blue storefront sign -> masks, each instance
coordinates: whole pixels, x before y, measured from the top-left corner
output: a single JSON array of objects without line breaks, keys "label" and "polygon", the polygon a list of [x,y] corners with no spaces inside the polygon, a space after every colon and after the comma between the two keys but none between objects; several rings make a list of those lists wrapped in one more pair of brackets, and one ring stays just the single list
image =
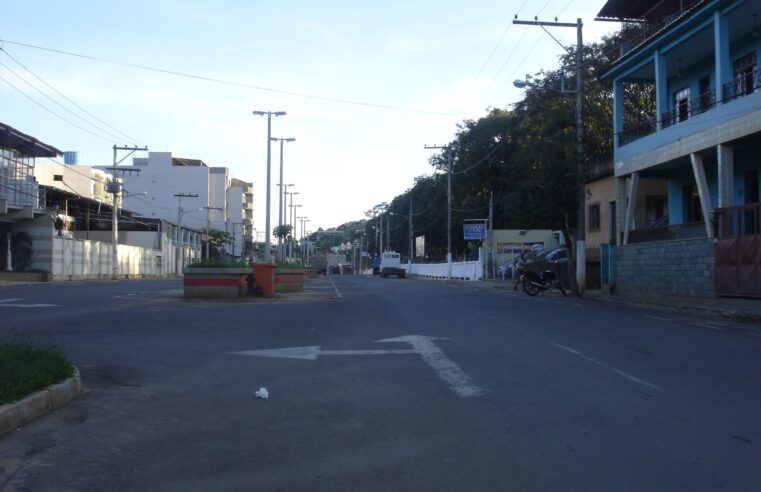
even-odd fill
[{"label": "blue storefront sign", "polygon": [[482,240],[486,238],[486,223],[473,223],[471,224],[463,224],[464,240]]}]

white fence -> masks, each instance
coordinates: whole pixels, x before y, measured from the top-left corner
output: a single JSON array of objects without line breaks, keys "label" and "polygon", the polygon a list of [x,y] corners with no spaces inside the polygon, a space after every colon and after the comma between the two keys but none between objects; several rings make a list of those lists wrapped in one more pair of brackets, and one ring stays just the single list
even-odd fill
[{"label": "white fence", "polygon": [[[481,250],[479,248],[479,260],[475,261],[455,262],[452,263],[452,278],[458,280],[465,280],[472,281],[483,280],[483,264]],[[424,264],[418,264],[414,263],[410,265],[403,265],[409,276],[419,277],[433,279],[445,280],[449,278],[448,263]]]},{"label": "white fence", "polygon": [[[52,274],[54,280],[66,280],[104,278],[112,276],[112,247],[110,243],[61,237],[55,236],[53,240],[52,249]],[[177,274],[174,247],[165,248],[165,251],[118,244],[119,274],[120,278],[133,277],[162,276]]]}]

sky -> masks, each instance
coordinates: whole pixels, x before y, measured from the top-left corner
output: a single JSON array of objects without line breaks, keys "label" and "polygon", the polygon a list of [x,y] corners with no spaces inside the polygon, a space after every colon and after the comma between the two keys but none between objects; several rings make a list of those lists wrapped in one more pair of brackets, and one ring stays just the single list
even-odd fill
[{"label": "sky", "polygon": [[[620,26],[592,20],[605,3],[562,0],[486,0],[422,2],[392,0],[384,2],[219,0],[213,1],[167,0],[108,2],[66,1],[5,2],[0,22],[0,121],[62,150],[78,151],[82,165],[111,165],[114,145],[145,145],[150,149],[229,168],[233,177],[254,183],[255,228],[262,234],[265,228],[267,121],[251,111],[286,111],[288,115],[272,119],[272,136],[297,139],[284,145],[284,183],[292,184],[299,215],[309,218],[307,229],[329,228],[364,217],[364,212],[412,187],[415,177],[433,173],[425,145],[443,145],[453,140],[459,123],[485,115],[488,108],[507,108],[523,96],[511,82],[544,69],[556,69],[562,48],[539,27],[512,25],[512,18],[572,21],[583,19],[585,42],[592,42]],[[272,227],[276,226],[279,171],[279,144],[272,144]],[[575,28],[550,28],[553,35],[566,46],[576,44]]]}]

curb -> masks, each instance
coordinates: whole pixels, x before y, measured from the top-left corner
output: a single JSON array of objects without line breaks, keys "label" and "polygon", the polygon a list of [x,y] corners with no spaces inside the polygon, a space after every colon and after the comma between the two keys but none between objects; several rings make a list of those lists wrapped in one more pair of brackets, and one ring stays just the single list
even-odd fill
[{"label": "curb", "polygon": [[51,385],[20,400],[9,404],[0,405],[0,436],[7,434],[26,424],[63,407],[81,393],[82,387],[80,373],[75,366],[73,376],[59,383]]},{"label": "curb", "polygon": [[761,314],[753,312],[730,309],[718,307],[702,306],[678,303],[670,304],[647,302],[623,298],[614,298],[607,296],[589,296],[584,299],[604,302],[624,304],[636,307],[685,312],[683,311],[690,311],[699,312],[709,316],[729,319],[737,321],[756,322],[761,322]]}]

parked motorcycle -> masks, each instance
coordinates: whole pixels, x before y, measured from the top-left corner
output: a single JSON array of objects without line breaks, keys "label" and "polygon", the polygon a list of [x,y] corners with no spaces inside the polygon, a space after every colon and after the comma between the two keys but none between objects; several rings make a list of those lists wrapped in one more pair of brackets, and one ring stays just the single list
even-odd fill
[{"label": "parked motorcycle", "polygon": [[535,296],[540,292],[557,288],[566,297],[567,293],[562,283],[557,276],[554,271],[548,270],[544,270],[538,273],[533,271],[528,270],[523,272],[520,279],[520,282],[523,286],[524,291],[531,296]]}]

